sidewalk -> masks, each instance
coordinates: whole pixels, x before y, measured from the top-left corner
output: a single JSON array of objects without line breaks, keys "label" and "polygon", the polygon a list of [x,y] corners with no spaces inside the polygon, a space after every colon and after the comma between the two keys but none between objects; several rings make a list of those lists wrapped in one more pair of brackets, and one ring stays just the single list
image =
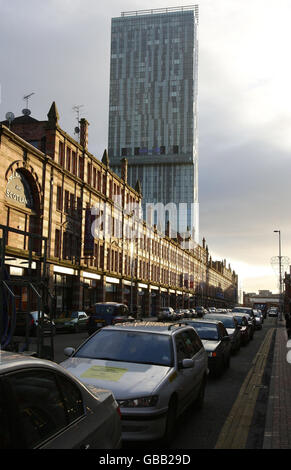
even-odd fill
[{"label": "sidewalk", "polygon": [[288,339],[284,320],[277,322],[273,361],[268,401],[266,421],[263,446],[264,449],[291,449],[291,363],[287,363],[287,343]]}]

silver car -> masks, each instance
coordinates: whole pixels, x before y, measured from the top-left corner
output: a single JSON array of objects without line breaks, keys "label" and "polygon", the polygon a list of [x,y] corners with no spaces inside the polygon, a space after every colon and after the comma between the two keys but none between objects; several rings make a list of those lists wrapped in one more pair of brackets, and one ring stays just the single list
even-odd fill
[{"label": "silver car", "polygon": [[72,356],[61,364],[87,385],[111,389],[120,406],[122,422],[122,436],[124,440],[133,440],[137,441],[164,438],[164,443],[170,442],[175,431],[176,418],[191,404],[195,401],[198,406],[202,406],[208,368],[207,354],[199,337],[192,326],[180,326],[176,324],[156,322],[137,322],[133,324],[127,323],[116,326],[107,326],[97,332],[81,345],[76,351],[72,348],[66,348],[65,354]]},{"label": "silver car", "polygon": [[18,354],[1,351],[0,356],[0,449],[28,449],[32,448],[51,449],[112,449],[121,447],[121,423],[118,406],[111,392],[107,390],[102,390],[92,386],[87,387],[62,367],[52,362]]}]

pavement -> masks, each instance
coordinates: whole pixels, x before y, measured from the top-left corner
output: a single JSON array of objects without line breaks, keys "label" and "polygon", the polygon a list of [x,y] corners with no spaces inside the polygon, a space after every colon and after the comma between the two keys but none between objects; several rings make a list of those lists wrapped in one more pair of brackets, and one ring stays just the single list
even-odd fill
[{"label": "pavement", "polygon": [[275,334],[275,340],[272,367],[271,376],[269,387],[268,402],[263,445],[263,449],[291,449],[291,357],[291,353],[289,354],[290,358],[287,363],[287,354],[291,349],[291,344],[287,346],[288,338],[285,324],[285,320],[278,319]]}]

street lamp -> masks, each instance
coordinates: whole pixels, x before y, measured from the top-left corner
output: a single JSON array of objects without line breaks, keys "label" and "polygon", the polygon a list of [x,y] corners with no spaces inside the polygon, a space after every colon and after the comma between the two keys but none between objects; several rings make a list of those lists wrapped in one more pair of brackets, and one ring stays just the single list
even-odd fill
[{"label": "street lamp", "polygon": [[279,235],[279,315],[280,321],[282,318],[282,266],[281,245],[281,231],[279,230],[274,230],[274,233],[278,233]]}]

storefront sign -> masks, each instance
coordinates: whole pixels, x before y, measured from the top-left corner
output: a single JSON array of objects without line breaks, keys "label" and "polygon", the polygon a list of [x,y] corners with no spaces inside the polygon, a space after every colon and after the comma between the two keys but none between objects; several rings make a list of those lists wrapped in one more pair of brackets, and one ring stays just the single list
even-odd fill
[{"label": "storefront sign", "polygon": [[27,208],[32,209],[34,204],[33,203],[33,199],[29,184],[24,176],[21,173],[15,172],[9,177],[6,187],[5,195],[7,199],[11,200]]}]

